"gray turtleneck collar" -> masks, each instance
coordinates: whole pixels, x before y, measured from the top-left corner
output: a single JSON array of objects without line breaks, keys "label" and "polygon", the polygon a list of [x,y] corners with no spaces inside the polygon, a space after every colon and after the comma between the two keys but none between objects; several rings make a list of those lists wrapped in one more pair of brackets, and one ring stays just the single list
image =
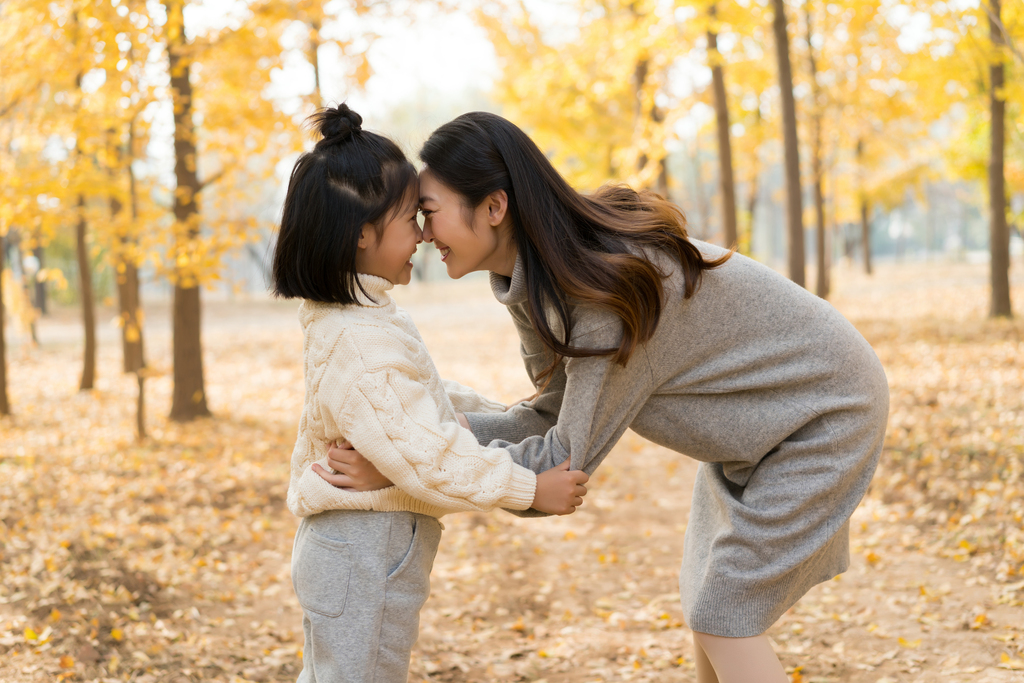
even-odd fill
[{"label": "gray turtleneck collar", "polygon": [[490,271],[490,285],[495,298],[504,305],[510,306],[526,302],[528,296],[527,285],[521,255],[518,254],[511,279],[503,275]]}]

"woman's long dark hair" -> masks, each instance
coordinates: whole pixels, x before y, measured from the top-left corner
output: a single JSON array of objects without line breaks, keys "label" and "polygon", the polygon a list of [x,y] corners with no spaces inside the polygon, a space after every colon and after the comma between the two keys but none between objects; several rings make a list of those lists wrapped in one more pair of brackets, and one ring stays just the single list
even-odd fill
[{"label": "woman's long dark hair", "polygon": [[[614,361],[625,366],[635,349],[653,336],[662,313],[664,273],[643,254],[656,249],[678,260],[685,282],[684,297],[689,298],[699,289],[703,271],[723,265],[732,254],[708,261],[687,238],[686,220],[679,208],[650,191],[637,192],[625,186],[605,186],[589,197],[577,193],[558,173],[533,141],[518,127],[498,115],[472,111],[436,129],[419,154],[437,180],[462,196],[469,207],[477,207],[492,191],[505,190],[513,227],[512,236],[526,276],[529,315],[540,340],[559,357],[613,356]],[[590,305],[612,312],[622,320],[623,334],[619,348],[587,349],[571,346],[571,305]],[[552,310],[562,323],[563,339],[557,338],[544,311]]]}]

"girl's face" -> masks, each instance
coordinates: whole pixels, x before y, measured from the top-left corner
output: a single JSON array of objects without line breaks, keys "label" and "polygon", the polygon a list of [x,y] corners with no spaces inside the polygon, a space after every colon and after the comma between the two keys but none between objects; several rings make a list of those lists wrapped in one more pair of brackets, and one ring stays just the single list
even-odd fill
[{"label": "girl's face", "polygon": [[411,256],[416,252],[417,246],[424,238],[417,220],[417,187],[414,183],[406,193],[400,209],[385,226],[379,238],[372,225],[364,226],[358,245],[359,249],[356,259],[356,268],[358,272],[382,277],[397,285],[404,285],[410,283],[413,266]]},{"label": "girl's face", "polygon": [[471,272],[489,270],[511,277],[517,254],[509,238],[511,223],[507,211],[507,197],[503,191],[493,193],[475,209],[467,209],[461,196],[440,182],[428,168],[420,172],[420,210],[424,217],[423,239],[437,246],[450,278],[457,279]]}]

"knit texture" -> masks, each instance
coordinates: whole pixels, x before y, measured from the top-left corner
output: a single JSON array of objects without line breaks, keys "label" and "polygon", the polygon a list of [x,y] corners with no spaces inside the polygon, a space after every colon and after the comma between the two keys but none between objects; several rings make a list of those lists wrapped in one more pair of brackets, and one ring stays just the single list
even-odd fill
[{"label": "knit texture", "polygon": [[[529,508],[535,495],[536,474],[514,463],[506,449],[482,447],[470,432],[457,425],[456,411],[503,411],[505,406],[481,397],[466,386],[441,380],[412,319],[388,296],[393,284],[382,278],[360,274],[360,282],[367,295],[358,294],[360,305],[337,305],[306,300],[298,308],[304,335],[305,399],[292,458],[287,505],[296,516],[304,517],[328,510],[346,509],[414,512],[438,517],[454,511]],[[326,470],[329,445],[346,439],[396,486],[369,492],[344,491],[325,482],[310,466],[318,461]]]},{"label": "knit texture", "polygon": [[[499,414],[466,415],[480,443],[507,448],[516,461],[538,473],[570,457],[572,467],[592,474],[628,427],[656,443],[700,461],[687,530],[680,584],[684,613],[691,629],[720,636],[741,637],[761,634],[810,587],[846,569],[848,562],[848,520],[866,491],[880,455],[888,413],[888,383],[874,351],[852,325],[829,304],[761,264],[737,254],[721,267],[704,273],[700,291],[686,300],[681,268],[665,254],[652,257],[665,276],[663,313],[653,337],[638,348],[624,368],[607,357],[569,358],[559,364],[546,390],[536,399]],[[527,308],[526,278],[520,261],[511,279],[491,273],[491,287],[497,299],[508,307],[520,337],[524,362],[532,380],[554,360],[534,331]],[[621,339],[621,322],[612,314],[583,306],[573,309],[571,345],[587,348],[617,347]],[[726,252],[710,244],[692,241],[707,258],[718,258]]]}]

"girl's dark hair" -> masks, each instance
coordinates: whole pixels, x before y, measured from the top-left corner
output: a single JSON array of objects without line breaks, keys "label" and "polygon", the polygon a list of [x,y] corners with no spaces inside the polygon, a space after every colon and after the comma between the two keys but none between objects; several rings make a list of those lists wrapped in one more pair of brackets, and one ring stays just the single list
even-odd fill
[{"label": "girl's dark hair", "polygon": [[[558,173],[534,142],[518,127],[498,115],[472,111],[436,129],[419,154],[436,179],[463,197],[468,207],[477,207],[492,191],[505,190],[513,228],[511,236],[522,263],[528,291],[528,309],[533,326],[543,344],[554,352],[557,358],[547,374],[554,370],[560,358],[612,355],[614,361],[625,366],[637,346],[653,337],[662,311],[664,273],[642,254],[653,249],[668,253],[679,262],[685,282],[684,296],[689,299],[699,288],[703,271],[723,265],[732,254],[708,261],[688,239],[685,218],[678,207],[650,191],[637,192],[625,186],[605,186],[589,197],[577,193]],[[622,320],[623,334],[619,348],[587,349],[570,346],[571,330],[570,310],[573,304],[590,305],[612,312]],[[544,311],[553,311],[562,322],[563,338],[557,338]]]},{"label": "girl's dark hair", "polygon": [[344,304],[356,303],[357,288],[365,294],[356,276],[357,245],[364,225],[373,225],[379,238],[386,224],[402,206],[402,200],[416,181],[416,170],[395,143],[381,135],[361,130],[362,118],[344,103],[336,107],[321,109],[307,119],[307,125],[322,136],[312,151],[302,154],[292,170],[283,210],[280,231],[273,258],[272,274],[274,295],[287,298],[299,297],[317,301]]}]

